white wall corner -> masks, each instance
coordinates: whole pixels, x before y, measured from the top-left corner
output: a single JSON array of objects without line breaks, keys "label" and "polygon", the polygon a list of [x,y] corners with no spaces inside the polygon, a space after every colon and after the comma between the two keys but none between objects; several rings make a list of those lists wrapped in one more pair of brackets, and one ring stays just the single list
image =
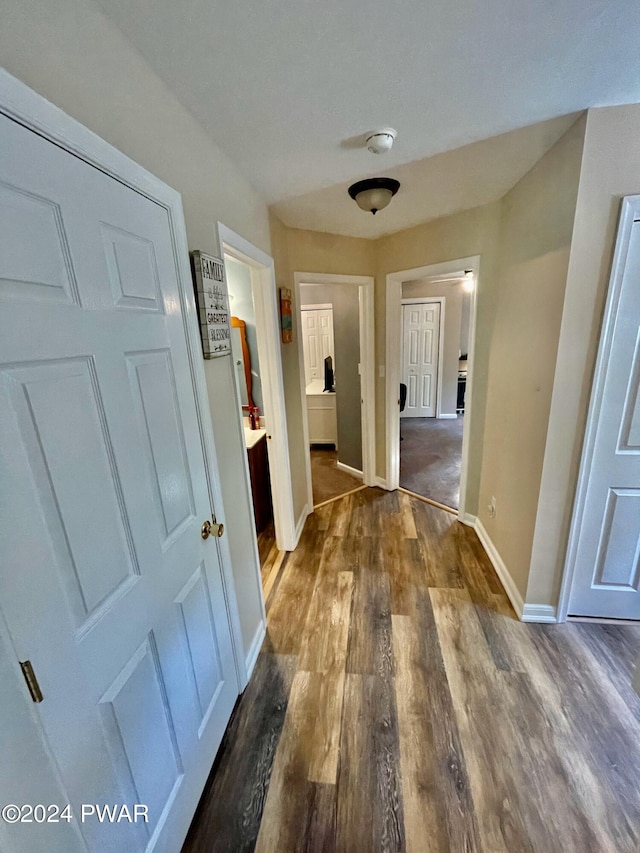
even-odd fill
[{"label": "white wall corner", "polygon": [[464,524],[471,527],[475,528],[477,521],[477,517],[469,513],[463,513],[463,515],[459,517],[459,521]]},{"label": "white wall corner", "polygon": [[387,482],[388,481],[384,478],[380,477],[376,477],[374,485],[385,490],[389,490]]},{"label": "white wall corner", "polygon": [[476,519],[474,527],[479,538],[493,566],[518,617],[522,620],[523,616],[524,604],[522,596],[519,591],[499,553],[484,527],[480,519]]},{"label": "white wall corner", "polygon": [[549,605],[533,604],[525,603],[523,607],[521,618],[523,622],[552,623],[557,623],[557,612],[556,607]]},{"label": "white wall corner", "polygon": [[240,686],[240,692],[244,691],[250,679],[258,658],[259,653],[266,633],[266,623],[262,619],[259,624],[246,656],[245,661],[246,678]]}]

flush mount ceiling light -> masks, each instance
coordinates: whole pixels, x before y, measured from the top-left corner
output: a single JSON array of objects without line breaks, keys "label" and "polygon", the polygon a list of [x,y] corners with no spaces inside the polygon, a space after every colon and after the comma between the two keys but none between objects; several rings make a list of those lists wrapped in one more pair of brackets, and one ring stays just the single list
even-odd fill
[{"label": "flush mount ceiling light", "polygon": [[385,177],[379,177],[362,180],[355,183],[347,190],[349,194],[356,202],[360,208],[373,214],[387,206],[400,187],[399,181]]},{"label": "flush mount ceiling light", "polygon": [[367,147],[370,152],[376,154],[381,154],[391,149],[396,138],[397,134],[396,130],[392,128],[383,128],[383,129],[373,132],[367,136],[366,141]]}]

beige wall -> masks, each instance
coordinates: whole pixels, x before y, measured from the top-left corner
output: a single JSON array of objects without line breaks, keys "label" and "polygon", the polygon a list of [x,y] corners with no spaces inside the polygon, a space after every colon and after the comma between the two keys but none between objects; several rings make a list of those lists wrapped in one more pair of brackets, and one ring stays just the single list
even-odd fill
[{"label": "beige wall", "polygon": [[441,414],[456,414],[462,308],[464,291],[461,282],[432,283],[427,280],[419,280],[403,283],[402,288],[402,298],[439,297],[445,297],[445,315],[442,389],[442,399],[440,403]]},{"label": "beige wall", "polygon": [[304,474],[306,450],[304,446],[302,419],[302,405],[297,341],[299,332],[298,306],[295,302],[294,272],[303,272],[352,275],[374,275],[373,243],[367,240],[285,227],[275,215],[270,214],[272,249],[278,287],[290,287],[294,296],[294,342],[281,346],[294,500],[294,510],[297,519],[307,503],[306,483]]},{"label": "beige wall", "polygon": [[[477,331],[472,398],[473,418],[471,426],[469,454],[467,513],[476,514],[477,510],[483,444],[484,406],[486,395],[488,354],[493,325],[494,286],[496,263],[496,252],[500,221],[501,205],[500,201],[436,220],[377,240],[375,244],[376,262],[376,359],[378,364],[384,364],[386,339],[386,274],[476,255],[481,255],[480,275],[477,285]],[[385,449],[386,435],[385,412],[385,380],[378,377],[376,391],[376,425],[377,467],[379,476],[385,476]]]},{"label": "beige wall", "polygon": [[[499,267],[495,290],[493,331],[490,344],[482,468],[478,515],[523,597],[526,592],[541,475],[577,195],[585,125],[583,116],[503,199],[499,251]],[[496,500],[497,513],[493,519],[488,516],[487,505],[493,495]]]},{"label": "beige wall", "polygon": [[[212,142],[190,113],[184,109],[129,43],[90,0],[4,0],[0,30],[0,54],[4,68],[182,193],[189,246],[218,254],[215,226],[219,219],[266,251],[270,249],[268,209],[226,156]],[[236,409],[227,402],[235,399],[230,358],[204,362],[226,512],[225,517],[237,591],[245,654],[261,621],[259,590],[254,578],[256,570],[252,546],[250,500],[243,478],[237,476],[245,449],[241,444]]]},{"label": "beige wall", "polygon": [[[270,215],[272,248],[278,286],[293,287],[294,272],[308,272],[375,276],[376,446],[376,470],[379,477],[386,477],[385,379],[380,377],[378,367],[386,363],[386,274],[474,255],[481,255],[481,272],[478,284],[478,334],[474,372],[474,421],[470,438],[469,493],[468,512],[476,513],[480,476],[488,352],[493,319],[492,284],[495,272],[495,255],[500,222],[501,202],[496,202],[372,241],[288,228],[274,214]],[[305,449],[303,445],[301,404],[297,347],[283,344],[282,355],[296,516],[301,512],[306,502],[303,471]]]},{"label": "beige wall", "polygon": [[594,367],[611,267],[621,200],[622,196],[640,193],[640,105],[591,109],[587,117],[584,150],[558,349],[556,371],[548,427],[546,447],[527,595],[527,601],[556,606],[561,583]]}]

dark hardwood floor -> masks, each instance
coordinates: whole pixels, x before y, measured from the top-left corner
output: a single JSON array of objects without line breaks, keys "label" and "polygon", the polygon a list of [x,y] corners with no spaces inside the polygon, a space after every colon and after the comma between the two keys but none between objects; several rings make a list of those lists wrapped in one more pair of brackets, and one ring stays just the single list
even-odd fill
[{"label": "dark hardwood floor", "polygon": [[268,598],[268,634],[250,683],[235,710],[183,851],[189,853],[228,851],[345,851],[415,851],[423,853],[634,853],[640,850],[640,698],[630,689],[631,672],[640,648],[640,628],[589,624],[538,625],[519,623],[474,532],[441,510],[405,495],[367,488],[319,509],[308,521],[298,549],[286,557]]}]

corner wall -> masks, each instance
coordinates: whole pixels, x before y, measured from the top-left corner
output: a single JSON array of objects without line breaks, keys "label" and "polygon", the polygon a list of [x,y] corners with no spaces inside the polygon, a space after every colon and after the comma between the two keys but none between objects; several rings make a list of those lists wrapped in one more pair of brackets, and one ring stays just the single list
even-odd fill
[{"label": "corner wall", "polygon": [[562,579],[593,375],[610,273],[622,196],[640,193],[640,104],[588,110],[584,150],[569,263],[546,445],[526,601],[556,606]]},{"label": "corner wall", "polygon": [[[547,432],[580,174],[586,119],[582,116],[503,199],[499,246],[498,272],[495,284],[494,318],[490,346],[478,516],[522,596],[525,600]],[[487,506],[492,497],[496,498],[497,515],[490,519]]]}]

